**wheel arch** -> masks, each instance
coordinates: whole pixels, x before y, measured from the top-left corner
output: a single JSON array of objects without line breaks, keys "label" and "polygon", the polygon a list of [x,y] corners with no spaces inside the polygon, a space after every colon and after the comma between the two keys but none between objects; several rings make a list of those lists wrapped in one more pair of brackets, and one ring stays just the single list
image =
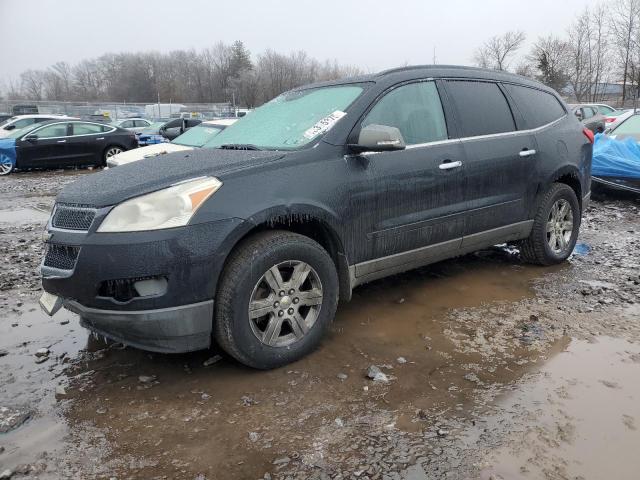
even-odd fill
[{"label": "wheel arch", "polygon": [[[251,236],[264,231],[275,230],[284,230],[303,235],[317,242],[328,252],[335,265],[339,281],[339,300],[350,301],[352,292],[349,271],[349,263],[342,239],[339,231],[337,217],[327,210],[313,205],[298,205],[269,208],[253,215],[242,223],[232,235],[225,249],[225,265],[231,252],[242,242]],[[221,272],[225,270],[223,265]]]},{"label": "wheel arch", "polygon": [[540,184],[536,197],[536,201],[532,206],[530,212],[530,219],[534,215],[537,210],[539,202],[543,198],[546,191],[550,188],[553,183],[560,183],[568,185],[575,192],[581,210],[583,206],[582,184],[579,169],[573,165],[566,165],[556,170],[552,175],[550,175],[544,182]]}]

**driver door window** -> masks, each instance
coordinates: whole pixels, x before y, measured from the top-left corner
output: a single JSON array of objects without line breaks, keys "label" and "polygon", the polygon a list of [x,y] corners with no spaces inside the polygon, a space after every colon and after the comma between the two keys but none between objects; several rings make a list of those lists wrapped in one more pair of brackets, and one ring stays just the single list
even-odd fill
[{"label": "driver door window", "polygon": [[423,144],[448,139],[445,117],[438,92],[435,83],[431,81],[425,81],[401,86],[387,93],[370,111],[362,123],[362,127],[373,124],[395,127],[399,129],[407,145]]}]

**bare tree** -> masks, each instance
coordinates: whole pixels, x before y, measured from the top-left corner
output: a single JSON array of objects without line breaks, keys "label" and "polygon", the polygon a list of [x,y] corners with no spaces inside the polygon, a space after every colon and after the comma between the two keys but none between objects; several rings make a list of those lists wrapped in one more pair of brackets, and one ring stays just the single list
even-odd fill
[{"label": "bare tree", "polygon": [[527,58],[534,64],[537,71],[536,78],[543,83],[558,91],[562,91],[568,82],[569,78],[569,66],[571,62],[570,53],[570,46],[566,41],[556,36],[551,35],[546,37],[540,37],[534,44],[530,53]]},{"label": "bare tree", "polygon": [[630,76],[630,72],[633,60],[634,41],[637,36],[640,22],[640,0],[616,0],[610,7],[609,28],[612,41],[620,63],[623,83],[622,94],[623,105],[626,99],[627,82]]},{"label": "bare tree", "polygon": [[474,57],[476,64],[484,68],[491,68],[497,70],[508,70],[510,58],[520,49],[526,39],[526,35],[521,31],[509,31],[502,35],[492,37],[476,50]]},{"label": "bare tree", "polygon": [[21,74],[21,82],[22,88],[26,95],[29,99],[40,100],[43,98],[43,89],[45,81],[44,79],[45,73],[40,70],[27,70]]}]

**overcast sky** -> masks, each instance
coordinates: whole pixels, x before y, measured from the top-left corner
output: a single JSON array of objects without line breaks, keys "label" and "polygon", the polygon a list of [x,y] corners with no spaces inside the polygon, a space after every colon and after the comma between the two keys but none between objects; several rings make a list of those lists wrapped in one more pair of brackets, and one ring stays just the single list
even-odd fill
[{"label": "overcast sky", "polygon": [[538,0],[534,2],[519,0],[331,0],[181,0],[0,0],[0,29],[3,39],[0,49],[0,79],[17,78],[20,72],[30,68],[44,68],[58,61],[74,62],[109,52],[186,49],[207,47],[219,41],[242,40],[254,55],[268,48],[284,53],[301,49],[320,60],[331,59],[358,66],[368,72],[401,65],[431,63],[435,46],[438,63],[471,64],[474,48],[489,37],[510,30],[524,30],[530,43],[538,36],[554,33],[562,34],[575,15],[586,6],[595,4],[597,0]]}]

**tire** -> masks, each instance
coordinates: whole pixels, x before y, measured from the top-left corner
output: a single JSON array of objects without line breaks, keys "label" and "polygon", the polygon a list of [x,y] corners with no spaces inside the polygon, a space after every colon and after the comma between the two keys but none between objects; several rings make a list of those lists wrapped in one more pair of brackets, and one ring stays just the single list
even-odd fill
[{"label": "tire", "polygon": [[[522,258],[527,262],[546,266],[560,263],[567,259],[574,249],[577,239],[581,222],[581,209],[574,190],[566,184],[554,183],[544,195],[540,201],[534,219],[534,223],[530,236],[519,245]],[[569,223],[572,229],[569,233]]]},{"label": "tire", "polygon": [[[335,265],[328,253],[317,243],[307,237],[287,231],[270,231],[257,234],[242,242],[231,254],[221,276],[215,303],[214,336],[217,343],[230,355],[245,365],[259,369],[271,369],[296,361],[313,351],[319,344],[333,320],[338,302],[338,278]],[[303,282],[299,286],[297,280],[302,278]],[[250,315],[250,305],[254,309]]]},{"label": "tire", "polygon": [[109,158],[125,151],[125,149],[117,145],[110,145],[105,148],[103,155],[102,162],[101,166],[106,166]]},{"label": "tire", "polygon": [[7,155],[1,154],[0,155],[0,176],[8,175],[11,173],[15,170],[15,166],[13,162]]}]

